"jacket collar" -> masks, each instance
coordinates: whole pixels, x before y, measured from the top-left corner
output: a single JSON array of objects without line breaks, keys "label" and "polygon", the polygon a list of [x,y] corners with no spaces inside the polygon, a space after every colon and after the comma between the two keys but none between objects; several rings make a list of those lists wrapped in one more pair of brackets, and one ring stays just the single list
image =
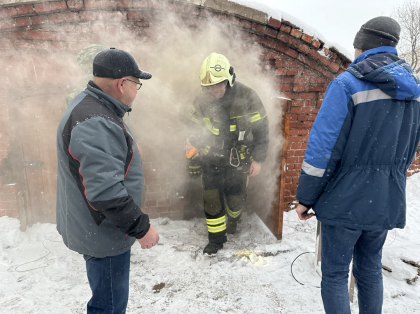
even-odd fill
[{"label": "jacket collar", "polygon": [[373,55],[384,53],[392,53],[398,56],[398,54],[396,48],[391,46],[383,46],[371,49],[370,49],[366,51],[361,54],[350,64],[349,68],[356,64]]},{"label": "jacket collar", "polygon": [[124,105],[120,102],[114,98],[102,91],[93,81],[89,81],[89,82],[85,91],[85,92],[99,100],[102,104],[119,116],[122,119],[126,112],[131,112],[132,109],[127,106]]}]

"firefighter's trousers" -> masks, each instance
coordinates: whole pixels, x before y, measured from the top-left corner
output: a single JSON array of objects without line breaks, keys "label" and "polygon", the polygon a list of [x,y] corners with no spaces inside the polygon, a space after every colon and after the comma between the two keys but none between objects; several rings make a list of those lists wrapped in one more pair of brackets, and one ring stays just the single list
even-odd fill
[{"label": "firefighter's trousers", "polygon": [[247,176],[242,167],[237,168],[230,166],[226,166],[222,167],[204,163],[203,166],[203,178],[202,176],[204,191],[203,196],[204,204],[204,208],[208,229],[209,242],[220,244],[226,242],[226,227],[228,222],[237,222],[240,218],[245,205],[246,197],[246,190]]}]

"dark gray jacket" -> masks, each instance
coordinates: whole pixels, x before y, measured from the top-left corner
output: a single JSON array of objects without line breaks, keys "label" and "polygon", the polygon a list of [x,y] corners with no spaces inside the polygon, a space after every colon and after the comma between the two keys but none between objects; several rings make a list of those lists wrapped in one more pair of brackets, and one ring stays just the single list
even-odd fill
[{"label": "dark gray jacket", "polygon": [[93,82],[89,82],[87,89],[76,96],[67,108],[59,124],[57,134],[58,174],[57,191],[57,230],[62,235],[64,242],[71,250],[95,257],[115,256],[128,251],[135,241],[146,234],[150,226],[148,216],[140,210],[143,182],[142,162],[136,143],[122,119],[125,113],[130,109],[100,90]]}]

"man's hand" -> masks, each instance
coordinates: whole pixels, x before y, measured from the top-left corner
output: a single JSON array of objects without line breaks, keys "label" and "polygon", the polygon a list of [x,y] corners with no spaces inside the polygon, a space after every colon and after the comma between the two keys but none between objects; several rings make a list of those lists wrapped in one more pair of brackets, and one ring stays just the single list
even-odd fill
[{"label": "man's hand", "polygon": [[303,205],[302,204],[298,204],[298,205],[295,209],[296,212],[300,220],[306,220],[314,216],[316,215],[313,213],[308,213],[309,209]]},{"label": "man's hand", "polygon": [[141,248],[144,249],[148,249],[154,246],[158,243],[159,239],[159,235],[155,228],[154,228],[151,224],[148,232],[147,232],[145,236],[140,239],[136,240],[141,244]]},{"label": "man's hand", "polygon": [[261,163],[254,161],[253,160],[250,166],[250,170],[249,174],[250,173],[249,177],[253,177],[258,175],[261,169]]}]

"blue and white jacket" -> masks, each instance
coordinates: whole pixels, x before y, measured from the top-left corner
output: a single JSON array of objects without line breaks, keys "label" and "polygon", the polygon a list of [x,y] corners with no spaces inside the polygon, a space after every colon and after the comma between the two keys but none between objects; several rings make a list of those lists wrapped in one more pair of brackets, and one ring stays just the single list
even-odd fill
[{"label": "blue and white jacket", "polygon": [[328,87],[322,105],[311,130],[299,180],[297,198],[301,203],[312,206],[318,220],[325,224],[338,225],[353,229],[370,230],[401,228],[405,227],[406,205],[405,189],[406,185],[406,173],[415,155],[420,136],[420,80],[404,60],[399,58],[395,48],[386,46],[369,50],[358,56],[346,71],[335,78]]}]

